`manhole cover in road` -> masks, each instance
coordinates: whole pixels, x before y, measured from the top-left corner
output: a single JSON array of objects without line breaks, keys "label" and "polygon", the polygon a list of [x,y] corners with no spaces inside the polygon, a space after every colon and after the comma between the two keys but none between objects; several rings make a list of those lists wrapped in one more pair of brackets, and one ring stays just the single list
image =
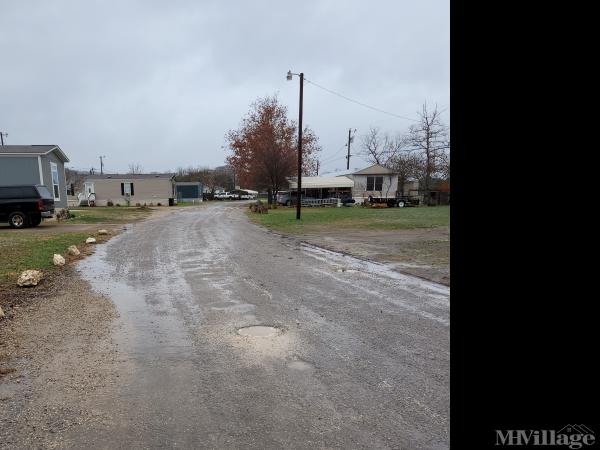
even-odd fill
[{"label": "manhole cover in road", "polygon": [[246,327],[238,330],[238,334],[243,336],[258,337],[271,337],[275,336],[279,333],[279,329],[274,327],[266,326],[249,326],[251,327]]}]

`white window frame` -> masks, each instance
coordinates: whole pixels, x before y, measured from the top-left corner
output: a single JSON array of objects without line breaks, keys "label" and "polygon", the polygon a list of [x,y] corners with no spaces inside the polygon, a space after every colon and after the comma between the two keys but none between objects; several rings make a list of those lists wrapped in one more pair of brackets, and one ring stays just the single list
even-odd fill
[{"label": "white window frame", "polygon": [[[53,190],[52,190],[54,198],[54,200],[56,200],[60,201],[61,197],[60,196],[60,181],[58,171],[58,167],[56,163],[52,162],[50,162],[51,172],[51,179]],[[56,176],[57,182],[55,185],[54,180],[54,173],[56,173]],[[56,196],[56,192],[58,192],[58,197]],[[55,186],[59,187],[57,188],[59,189],[55,189]]]},{"label": "white window frame", "polygon": [[131,197],[131,188],[132,182],[125,182],[123,183],[124,187],[123,188],[125,197]]}]

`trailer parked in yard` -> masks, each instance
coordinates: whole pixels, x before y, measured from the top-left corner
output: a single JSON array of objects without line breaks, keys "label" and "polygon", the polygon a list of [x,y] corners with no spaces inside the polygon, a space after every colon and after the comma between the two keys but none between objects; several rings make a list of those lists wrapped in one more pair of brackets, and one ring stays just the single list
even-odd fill
[{"label": "trailer parked in yard", "polygon": [[387,197],[378,197],[368,196],[368,203],[372,205],[381,205],[385,204],[389,207],[398,207],[419,206],[419,199],[417,198],[407,196]]},{"label": "trailer parked in yard", "polygon": [[419,198],[412,197],[408,196],[397,196],[396,199],[396,205],[394,205],[398,207],[413,206],[418,206],[420,202]]}]

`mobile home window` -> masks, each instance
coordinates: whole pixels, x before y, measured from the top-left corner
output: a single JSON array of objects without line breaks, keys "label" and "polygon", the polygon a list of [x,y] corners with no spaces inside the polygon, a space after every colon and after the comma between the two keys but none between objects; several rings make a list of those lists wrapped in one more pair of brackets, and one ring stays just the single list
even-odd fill
[{"label": "mobile home window", "polygon": [[133,196],[134,194],[134,187],[133,183],[129,182],[124,182],[126,183],[121,183],[121,194],[124,196]]},{"label": "mobile home window", "polygon": [[60,193],[59,180],[57,164],[52,162],[50,163],[51,167],[51,175],[53,188],[54,200],[60,200]]},{"label": "mobile home window", "polygon": [[383,180],[383,176],[368,176],[367,179],[367,186],[366,190],[369,191],[382,191]]}]

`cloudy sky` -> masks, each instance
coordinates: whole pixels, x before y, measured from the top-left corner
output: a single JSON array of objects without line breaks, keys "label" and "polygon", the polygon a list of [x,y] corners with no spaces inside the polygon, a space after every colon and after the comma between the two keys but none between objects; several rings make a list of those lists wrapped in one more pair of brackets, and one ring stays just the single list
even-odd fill
[{"label": "cloudy sky", "polygon": [[[447,109],[443,118],[449,124],[449,0],[334,1],[310,0],[301,2],[249,1],[137,1],[21,0],[2,2],[0,18],[0,131],[8,133],[6,144],[58,144],[71,159],[70,167],[80,169],[99,168],[99,155],[105,155],[105,172],[125,172],[130,163],[138,163],[147,171],[162,171],[191,166],[218,166],[224,164],[227,129],[236,128],[254,100],[276,93],[292,119],[298,118],[299,80],[286,81],[286,71],[303,72],[308,80],[357,101],[400,116],[414,118],[424,101]],[[358,154],[360,138],[372,125],[390,133],[403,132],[412,122],[353,103],[307,82],[304,89],[304,123],[317,133],[322,147],[322,172],[346,168],[345,149],[349,128],[357,130],[351,153]],[[358,155],[351,158],[351,167],[363,167],[365,162]]]}]

